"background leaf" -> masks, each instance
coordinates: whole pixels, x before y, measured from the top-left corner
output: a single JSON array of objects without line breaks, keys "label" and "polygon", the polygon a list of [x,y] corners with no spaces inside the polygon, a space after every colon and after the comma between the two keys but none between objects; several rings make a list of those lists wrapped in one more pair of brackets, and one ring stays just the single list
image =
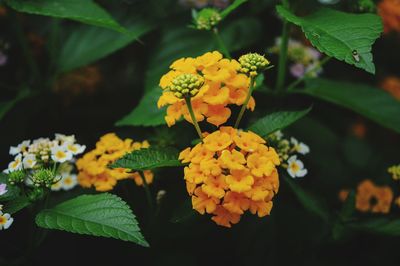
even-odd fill
[{"label": "background leaf", "polygon": [[149,147],[151,148],[137,150],[127,154],[112,164],[111,167],[116,168],[125,168],[133,170],[145,170],[157,168],[162,167],[166,167],[183,166],[178,159],[178,150],[171,148],[159,148]]},{"label": "background leaf", "polygon": [[327,209],[324,205],[322,200],[313,195],[306,191],[302,188],[294,181],[289,177],[285,175],[284,174],[283,179],[286,183],[287,183],[289,187],[293,192],[296,196],[299,201],[305,208],[307,210],[311,213],[312,213],[321,218],[326,222],[329,223],[330,221],[330,214],[327,210]]},{"label": "background leaf", "polygon": [[383,90],[365,85],[337,81],[333,81],[325,79],[307,79],[305,90],[301,91],[302,92],[352,110],[368,118],[385,127],[392,129],[400,134],[400,102],[394,99],[393,97]]},{"label": "background leaf", "polygon": [[127,31],[117,23],[106,11],[97,4],[91,0],[15,0],[6,0],[5,2],[12,8],[20,12],[32,14],[41,15],[59,18],[69,19],[93,25],[107,28],[122,32]]},{"label": "background leaf", "polygon": [[226,8],[220,13],[223,20],[223,18],[224,18],[232,12],[238,8],[238,7],[248,1],[246,0],[235,0],[233,3]]},{"label": "background leaf", "polygon": [[[351,14],[327,8],[322,8],[308,16],[302,17],[297,16],[287,9],[282,6],[277,6],[277,10],[280,15],[287,20],[301,27],[307,38],[317,49],[326,54],[347,63],[363,69],[371,73],[375,73],[375,68],[371,51],[372,45],[380,35],[383,29],[382,23],[380,17],[374,14]],[[357,56],[353,56],[353,52],[357,52]]]},{"label": "background leaf", "polygon": [[306,115],[311,111],[312,107],[303,110],[297,111],[280,111],[269,114],[258,120],[252,125],[248,129],[252,131],[263,137],[267,137],[270,134],[278,130],[280,130],[292,124]]},{"label": "background leaf", "polygon": [[103,28],[87,26],[83,25],[79,28],[73,31],[62,44],[62,48],[58,60],[58,72],[64,72],[72,70],[76,68],[84,66],[94,62],[126,46],[144,34],[150,31],[154,28],[154,24],[140,17],[135,17],[124,23],[129,33],[123,34]]},{"label": "background leaf", "polygon": [[5,116],[7,112],[8,112],[12,109],[15,104],[29,96],[30,94],[29,90],[25,89],[22,89],[18,94],[15,99],[3,102],[0,102],[0,120]]},{"label": "background leaf", "polygon": [[0,184],[6,184],[6,188],[7,192],[4,194],[0,196],[0,200],[1,202],[6,201],[11,201],[19,197],[20,193],[20,188],[14,185],[10,185],[8,181],[8,177],[7,174],[3,173],[0,173]]},{"label": "background leaf", "polygon": [[24,196],[20,196],[20,197],[15,198],[11,201],[8,201],[5,205],[4,207],[5,213],[14,214],[27,207],[31,204],[31,203],[28,197]]},{"label": "background leaf", "polygon": [[400,236],[400,219],[396,219],[394,220],[387,218],[377,218],[351,224],[351,227],[354,228],[358,230],[366,231],[371,233],[384,235],[395,236]]},{"label": "background leaf", "polygon": [[36,222],[38,226],[48,229],[64,230],[69,232],[97,236],[108,237],[133,242],[146,247],[149,246],[143,237],[138,226],[136,219],[129,207],[122,199],[114,195],[105,193],[94,195],[83,195],[64,202],[51,209],[42,210],[36,217]]}]

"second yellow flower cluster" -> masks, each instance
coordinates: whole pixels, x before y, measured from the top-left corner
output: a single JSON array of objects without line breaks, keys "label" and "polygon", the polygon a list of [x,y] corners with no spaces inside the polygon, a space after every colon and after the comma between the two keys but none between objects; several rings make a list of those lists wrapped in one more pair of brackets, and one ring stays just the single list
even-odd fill
[{"label": "second yellow flower cluster", "polygon": [[[148,148],[150,144],[146,141],[140,142],[135,142],[131,139],[122,140],[112,132],[101,137],[99,141],[96,144],[96,149],[86,153],[82,158],[78,160],[76,164],[79,171],[78,180],[79,184],[83,187],[89,187],[94,186],[97,191],[107,191],[112,189],[116,185],[118,180],[132,178],[138,186],[143,185],[143,181],[142,178],[138,172],[130,173],[127,169],[121,168],[112,169],[107,166],[128,153],[143,148]],[[153,182],[153,173],[150,171],[144,171],[143,173],[147,184]]]},{"label": "second yellow flower cluster", "polygon": [[265,140],[251,132],[245,132],[229,127],[221,127],[220,129],[206,136],[201,143],[192,148],[188,148],[181,152],[179,159],[184,163],[190,163],[185,169],[185,178],[188,193],[192,196],[192,207],[201,214],[208,213],[213,215],[212,220],[220,225],[228,227],[239,222],[241,215],[247,210],[261,217],[269,215],[273,205],[272,200],[279,188],[279,181],[276,166],[280,164],[279,156],[274,149],[265,145]]}]

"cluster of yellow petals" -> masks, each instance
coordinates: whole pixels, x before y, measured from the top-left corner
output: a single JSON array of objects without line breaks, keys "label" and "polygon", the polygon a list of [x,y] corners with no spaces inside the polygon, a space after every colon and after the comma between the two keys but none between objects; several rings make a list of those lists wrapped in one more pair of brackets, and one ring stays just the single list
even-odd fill
[{"label": "cluster of yellow petals", "polygon": [[380,86],[383,89],[393,96],[396,99],[400,101],[400,78],[393,76],[387,76],[382,82]]},{"label": "cluster of yellow petals", "polygon": [[400,32],[400,0],[382,0],[378,5],[378,12],[381,17],[383,21],[384,27],[384,32],[387,33],[391,31],[395,31]]},{"label": "cluster of yellow petals", "polygon": [[278,172],[276,168],[280,163],[279,156],[273,148],[266,146],[265,140],[253,132],[245,132],[229,127],[220,127],[220,129],[206,136],[203,141],[192,148],[187,148],[180,153],[179,159],[184,163],[190,163],[183,171],[188,193],[192,196],[192,207],[201,214],[208,213],[213,215],[212,220],[219,225],[228,227],[239,222],[241,215],[248,210],[253,214],[263,217],[270,214],[273,204],[272,200],[279,188]]},{"label": "cluster of yellow petals", "polygon": [[[391,206],[394,197],[392,189],[388,186],[378,186],[374,184],[371,180],[367,179],[360,183],[357,187],[355,202],[355,208],[361,212],[383,213],[384,214],[389,213]],[[349,190],[341,190],[339,193],[339,198],[341,201],[345,201],[348,195]]]},{"label": "cluster of yellow petals", "polygon": [[[130,138],[123,140],[121,139],[112,132],[101,137],[100,139],[96,144],[96,148],[84,154],[85,155],[76,162],[77,169],[79,170],[78,181],[81,186],[88,188],[94,186],[97,191],[109,191],[116,185],[118,180],[132,178],[138,186],[143,185],[143,180],[138,172],[129,173],[127,169],[121,168],[110,169],[108,166],[129,152],[143,148],[148,148],[150,144],[146,141],[140,142],[135,142]],[[145,180],[149,185],[153,180],[153,173],[150,171],[144,171]]]},{"label": "cluster of yellow petals", "polygon": [[[240,65],[238,61],[223,58],[221,53],[214,51],[195,58],[188,57],[177,60],[170,66],[171,70],[160,79],[160,86],[163,90],[162,96],[159,98],[158,107],[168,106],[165,119],[169,127],[173,125],[183,116],[187,121],[193,123],[184,99],[176,97],[173,92],[167,90],[171,85],[174,78],[182,74],[190,74],[201,75],[205,81],[196,96],[191,98],[195,117],[199,122],[205,119],[207,122],[217,126],[224,124],[230,117],[231,111],[227,106],[231,104],[240,106],[244,103],[250,86],[250,78],[245,75],[238,72]],[[255,107],[255,102],[252,97],[247,107],[253,111]]]}]

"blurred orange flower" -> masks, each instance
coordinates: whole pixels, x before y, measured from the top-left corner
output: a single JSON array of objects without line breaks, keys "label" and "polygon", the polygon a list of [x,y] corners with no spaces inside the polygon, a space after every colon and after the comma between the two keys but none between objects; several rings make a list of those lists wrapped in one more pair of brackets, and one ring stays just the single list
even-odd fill
[{"label": "blurred orange flower", "polygon": [[400,32],[400,0],[382,0],[378,5],[378,12],[381,17],[383,21],[384,27],[384,32],[387,33],[391,31],[395,31]]},{"label": "blurred orange flower", "polygon": [[389,93],[395,98],[400,101],[400,78],[393,76],[387,76],[380,85],[382,89],[383,89]]},{"label": "blurred orange flower", "polygon": [[385,213],[389,213],[393,199],[393,193],[391,188],[387,186],[380,187],[375,185],[372,181],[367,179],[360,183],[357,188],[356,201],[356,209],[362,212]]}]

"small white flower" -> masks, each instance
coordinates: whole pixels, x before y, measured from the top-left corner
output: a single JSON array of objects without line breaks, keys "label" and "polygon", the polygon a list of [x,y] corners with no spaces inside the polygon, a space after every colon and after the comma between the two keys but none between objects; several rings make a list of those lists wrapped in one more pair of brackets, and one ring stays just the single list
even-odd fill
[{"label": "small white flower", "polygon": [[278,130],[274,132],[274,134],[277,140],[281,140],[283,138],[283,134],[281,130]]},{"label": "small white flower", "polygon": [[60,141],[62,144],[67,143],[71,144],[75,143],[76,139],[75,140],[75,135],[68,135],[70,136],[66,135],[57,133],[55,135],[55,140]]},{"label": "small white flower", "polygon": [[305,144],[301,142],[298,142],[298,140],[292,137],[290,140],[290,142],[294,145],[293,149],[297,152],[304,155],[310,152],[310,151],[309,147]]},{"label": "small white flower", "polygon": [[3,183],[1,184],[0,185],[0,196],[5,195],[3,194],[7,193],[8,190],[6,189],[7,187],[7,185]]},{"label": "small white flower", "polygon": [[3,207],[4,206],[0,204],[0,211],[2,211]]},{"label": "small white flower", "polygon": [[73,155],[70,151],[66,151],[64,147],[57,146],[50,149],[52,154],[51,157],[53,161],[61,163],[71,160]]},{"label": "small white flower", "polygon": [[5,213],[4,215],[2,211],[0,211],[0,230],[4,229],[8,229],[11,225],[13,222],[13,218],[9,215],[11,214]]},{"label": "small white flower", "polygon": [[15,157],[14,161],[10,162],[8,166],[8,172],[12,172],[17,170],[21,170],[22,168],[22,156],[23,155],[19,154]]},{"label": "small white flower", "polygon": [[[57,191],[61,190],[62,186],[62,183],[61,178],[60,180],[51,186],[51,190],[53,191]],[[56,178],[59,179],[59,177]]]},{"label": "small white flower", "polygon": [[25,169],[29,169],[33,168],[36,164],[37,163],[36,159],[36,155],[32,154],[28,154],[24,157],[23,161],[23,165]]},{"label": "small white flower", "polygon": [[294,178],[297,177],[303,177],[308,173],[307,169],[304,168],[304,165],[302,161],[298,160],[296,155],[289,157],[288,161],[288,165],[287,170],[290,176]]},{"label": "small white flower", "polygon": [[11,146],[9,151],[10,155],[16,155],[20,153],[24,153],[27,152],[28,148],[30,144],[30,140],[26,140],[24,141],[15,147],[13,146]]},{"label": "small white flower", "polygon": [[77,180],[77,176],[73,174],[68,174],[63,177],[61,181],[62,185],[62,188],[65,190],[69,190],[73,188],[77,185],[78,181]]},{"label": "small white flower", "polygon": [[72,152],[73,155],[77,155],[83,153],[86,148],[86,146],[84,145],[75,144],[71,143],[67,143],[66,148],[66,150]]}]

